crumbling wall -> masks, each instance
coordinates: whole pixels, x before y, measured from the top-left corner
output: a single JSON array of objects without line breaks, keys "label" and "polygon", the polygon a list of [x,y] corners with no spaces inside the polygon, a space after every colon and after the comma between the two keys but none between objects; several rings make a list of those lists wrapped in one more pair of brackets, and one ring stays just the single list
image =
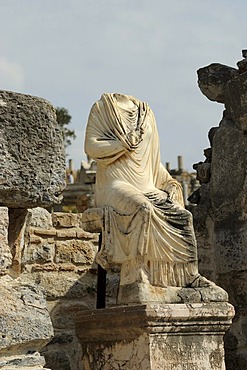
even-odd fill
[{"label": "crumbling wall", "polygon": [[28,280],[24,281],[19,277],[21,269],[20,261],[24,247],[24,229],[28,207],[47,206],[60,201],[62,191],[65,185],[65,154],[62,136],[56,121],[55,109],[46,100],[27,95],[4,91],[0,91],[0,145],[1,153],[0,176],[0,297],[2,302],[0,315],[1,327],[0,350],[0,365],[2,369],[28,369],[37,370],[43,368],[45,361],[39,352],[53,336],[53,328],[47,308],[43,290],[37,285]]},{"label": "crumbling wall", "polygon": [[[45,365],[53,370],[81,370],[81,351],[74,329],[74,317],[78,310],[96,307],[96,292],[97,270],[94,259],[98,246],[98,235],[85,232],[80,225],[80,214],[50,214],[44,207],[50,208],[61,200],[61,193],[65,186],[65,154],[62,136],[56,121],[55,111],[51,104],[45,100],[28,95],[19,94],[12,92],[0,91],[0,144],[2,159],[0,166],[0,216],[0,297],[5,303],[1,308],[1,331],[3,335],[0,341],[0,365],[3,369],[17,366],[21,369],[41,369]],[[108,279],[112,280],[107,292],[107,305],[115,304],[118,281],[114,274],[108,274]]]},{"label": "crumbling wall", "polygon": [[47,364],[52,370],[61,369],[76,369],[80,370],[81,366],[79,361],[81,353],[80,346],[74,333],[74,327],[73,318],[77,311],[85,309],[89,307],[95,307],[96,297],[96,267],[94,263],[94,258],[98,245],[98,235],[85,232],[80,226],[80,222],[79,215],[67,213],[55,213],[52,218],[50,213],[44,209],[39,208],[28,211],[24,233],[25,245],[22,252],[20,264],[22,267],[21,277],[22,281],[34,282],[45,290],[50,314],[55,332],[53,339],[43,352],[46,358]]},{"label": "crumbling wall", "polygon": [[[46,292],[46,298],[54,330],[54,337],[42,352],[46,359],[47,366],[54,370],[81,370],[81,348],[75,333],[74,318],[78,311],[96,307],[97,266],[95,262],[95,255],[98,249],[99,234],[95,233],[90,233],[83,230],[81,220],[81,214],[63,213],[58,212],[51,214],[43,208],[36,208],[28,210],[22,232],[24,236],[24,247],[21,252],[16,254],[21,257],[17,264],[21,266],[20,277],[22,282],[35,283]],[[118,286],[118,274],[109,273],[107,279],[107,306],[115,305]]]},{"label": "crumbling wall", "polygon": [[[202,185],[195,195],[197,206],[192,207],[198,239],[199,265],[200,272],[213,280],[228,292],[230,301],[235,306],[236,314],[233,324],[225,337],[227,370],[243,370],[247,368],[247,347],[246,342],[247,332],[246,328],[247,320],[246,308],[247,298],[247,206],[246,198],[247,190],[247,66],[246,51],[243,52],[244,59],[237,63],[238,69],[215,63],[198,70],[198,82],[201,90],[210,100],[226,104],[222,119],[218,126],[211,129],[209,133],[211,147],[205,152],[211,156],[206,156],[205,162],[196,164],[199,179]],[[206,168],[209,172],[206,180],[204,175]]]}]

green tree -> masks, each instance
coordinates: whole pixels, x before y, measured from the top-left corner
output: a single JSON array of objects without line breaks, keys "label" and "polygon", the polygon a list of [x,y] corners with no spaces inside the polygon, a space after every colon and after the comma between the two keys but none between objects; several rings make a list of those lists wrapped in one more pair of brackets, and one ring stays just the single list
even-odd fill
[{"label": "green tree", "polygon": [[70,123],[72,118],[67,109],[62,107],[57,107],[56,110],[57,121],[61,129],[64,141],[65,147],[66,149],[70,144],[71,146],[71,140],[74,140],[76,137],[74,130],[72,130],[67,127]]}]

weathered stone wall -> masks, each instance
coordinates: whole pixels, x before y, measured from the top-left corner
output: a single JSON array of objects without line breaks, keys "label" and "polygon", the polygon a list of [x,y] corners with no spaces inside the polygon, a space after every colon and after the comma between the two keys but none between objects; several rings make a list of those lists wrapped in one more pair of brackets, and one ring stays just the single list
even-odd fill
[{"label": "weathered stone wall", "polygon": [[0,276],[0,297],[2,303],[0,307],[0,324],[1,328],[0,345],[0,365],[1,369],[13,369],[17,367],[20,369],[29,369],[37,370],[42,368],[45,364],[44,356],[40,356],[39,351],[50,341],[53,335],[53,330],[45,299],[43,290],[36,285],[30,283],[30,281],[22,282],[21,279],[12,279],[8,274],[12,261],[12,256],[8,242],[9,220],[8,207],[0,207]]},{"label": "weathered stone wall", "polygon": [[[53,334],[51,322],[46,306],[46,301],[44,297],[43,291],[36,286],[27,283],[25,284],[18,279],[14,281],[7,275],[1,278],[1,284],[0,291],[2,303],[0,309],[1,336],[0,339],[0,367],[4,369],[11,365],[18,365],[27,368],[31,367],[37,369],[33,365],[42,367],[45,363],[44,359],[40,357],[38,353],[45,344],[50,341]],[[26,355],[37,352],[34,358]]]},{"label": "weathered stone wall", "polygon": [[203,93],[211,100],[225,104],[225,110],[219,127],[211,129],[209,135],[211,146],[211,154],[210,161],[206,160],[205,165],[210,164],[210,179],[208,183],[203,183],[199,193],[198,205],[192,208],[198,240],[199,260],[200,272],[213,280],[228,292],[230,301],[236,307],[236,314],[233,324],[225,337],[227,364],[227,370],[243,370],[247,368],[247,348],[246,344],[247,330],[247,313],[246,309],[247,299],[247,209],[246,201],[247,187],[247,104],[247,59],[238,63],[239,69],[236,69],[218,64],[214,64],[198,70],[199,86]]},{"label": "weathered stone wall", "polygon": [[61,133],[56,120],[55,110],[50,103],[42,99],[27,95],[4,91],[0,91],[0,150],[1,154],[0,173],[0,212],[0,296],[1,300],[0,319],[1,330],[0,347],[0,366],[3,370],[19,368],[25,370],[30,369],[34,370],[43,369],[45,364],[44,358],[39,352],[51,339],[53,335],[52,325],[44,296],[44,292],[38,284],[32,284],[31,280],[22,281],[20,276],[21,268],[21,257],[25,248],[25,231],[27,208],[48,205],[59,202],[65,183],[65,152]]},{"label": "weathered stone wall", "polygon": [[[81,214],[63,213],[51,213],[41,208],[35,208],[28,211],[22,232],[24,236],[24,248],[20,246],[23,252],[16,254],[21,256],[17,265],[21,266],[20,273],[20,278],[23,283],[27,282],[36,284],[46,292],[47,302],[55,333],[53,339],[41,353],[45,355],[47,366],[54,370],[82,370],[81,357],[81,347],[75,334],[74,319],[77,312],[96,307],[97,266],[94,261],[95,255],[98,249],[98,235],[87,232],[82,229],[80,220]],[[108,275],[107,305],[110,306],[116,303],[116,299],[118,284],[118,277],[113,273]]]}]

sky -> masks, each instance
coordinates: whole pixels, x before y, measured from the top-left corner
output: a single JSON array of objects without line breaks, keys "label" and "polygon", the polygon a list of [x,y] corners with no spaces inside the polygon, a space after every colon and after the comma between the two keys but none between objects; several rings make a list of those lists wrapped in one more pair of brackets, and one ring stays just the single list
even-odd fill
[{"label": "sky", "polygon": [[104,93],[122,93],[130,95],[147,102],[155,113],[160,139],[162,163],[170,162],[172,168],[177,168],[177,156],[183,155],[185,170],[192,171],[192,164],[204,159],[203,150],[209,146],[207,135],[210,128],[219,124],[225,106],[208,100],[200,91],[197,85],[197,69],[215,62],[235,67],[237,61],[242,60],[242,49],[247,49],[246,28],[247,0],[239,0],[83,0],[0,0],[0,89],[35,95],[47,99],[56,107],[65,107],[72,117],[69,129],[74,129],[77,137],[67,151],[67,159],[73,159],[75,169],[79,169],[82,160],[86,158],[84,152],[84,134],[88,116],[92,105]]}]

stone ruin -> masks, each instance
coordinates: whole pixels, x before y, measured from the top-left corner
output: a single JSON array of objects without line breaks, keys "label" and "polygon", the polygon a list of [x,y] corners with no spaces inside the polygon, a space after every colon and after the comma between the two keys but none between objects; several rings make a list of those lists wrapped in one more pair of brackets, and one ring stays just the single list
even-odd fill
[{"label": "stone ruin", "polygon": [[190,212],[183,207],[182,186],[169,174],[160,161],[158,135],[154,114],[147,104],[132,96],[116,93],[103,94],[90,111],[85,138],[85,152],[97,162],[97,169],[95,189],[95,208],[87,210],[81,215],[84,229],[93,231],[102,230],[102,241],[95,259],[103,269],[110,271],[113,266],[118,265],[120,269],[120,279],[116,307],[97,306],[102,310],[87,310],[77,315],[75,319],[77,336],[82,346],[83,354],[82,361],[84,368],[96,370],[114,368],[149,370],[158,369],[181,369],[181,362],[184,369],[219,370],[225,368],[224,363],[223,335],[229,326],[234,313],[233,308],[227,301],[228,297],[225,291],[199,274],[197,262],[197,252]]},{"label": "stone ruin", "polygon": [[65,156],[63,143],[56,119],[55,111],[49,102],[32,96],[14,93],[15,92],[0,91],[0,127],[1,135],[0,142],[1,152],[0,175],[0,241],[0,293],[1,299],[0,318],[1,324],[0,347],[0,369],[41,369],[45,364],[45,359],[39,353],[41,349],[53,337],[53,329],[43,292],[38,286],[15,278],[19,275],[21,270],[20,261],[24,246],[24,239],[21,230],[26,221],[27,208],[40,206],[44,207],[59,201],[65,185],[64,176],[64,162]]},{"label": "stone ruin", "polygon": [[226,362],[227,370],[243,370],[247,368],[247,349],[246,342],[247,332],[246,328],[247,318],[246,312],[247,294],[247,256],[246,252],[247,238],[247,179],[246,174],[247,160],[247,53],[244,49],[242,60],[237,63],[238,68],[233,68],[217,63],[212,64],[198,70],[198,84],[202,92],[209,100],[224,104],[223,116],[218,126],[212,127],[209,132],[210,148],[204,149],[205,161],[194,164],[201,186],[195,193],[191,195],[190,200],[197,205],[191,208],[194,216],[194,223],[198,241],[199,263],[199,268],[202,274],[217,283],[228,292],[230,302],[234,305],[236,313],[233,323],[225,337]]},{"label": "stone ruin", "polygon": [[[2,159],[0,175],[1,222],[0,227],[0,288],[3,305],[1,305],[0,368],[4,369],[37,370],[45,367],[54,370],[75,370],[115,368],[116,362],[111,363],[113,354],[123,369],[134,368],[133,358],[138,361],[140,369],[153,369],[158,363],[156,358],[162,358],[164,351],[168,355],[166,365],[168,369],[193,369],[193,356],[197,355],[197,369],[223,369],[222,359],[223,349],[221,339],[230,324],[234,312],[222,301],[215,311],[209,303],[178,304],[174,312],[169,304],[166,308],[156,305],[115,307],[119,281],[119,271],[114,269],[107,274],[106,287],[107,308],[103,310],[94,310],[96,298],[97,270],[95,259],[98,247],[98,234],[86,231],[80,214],[50,213],[43,208],[49,208],[60,201],[60,195],[65,185],[65,166],[64,149],[52,106],[45,100],[26,95],[2,91],[0,95],[0,119]],[[191,197],[195,229],[198,243],[199,269],[202,274],[228,291],[230,301],[236,309],[236,316],[225,337],[226,370],[244,370],[247,366],[245,299],[247,290],[246,283],[246,128],[247,101],[246,94],[247,72],[245,54],[244,59],[238,63],[238,69],[213,64],[198,71],[199,88],[211,100],[226,104],[220,125],[210,130],[209,138],[211,147],[205,150],[205,162],[196,164],[197,176],[202,186]],[[188,323],[198,340],[185,343],[177,332],[187,333]],[[151,366],[147,357],[143,356],[143,351],[148,350],[151,342]],[[95,360],[91,351],[96,344],[98,356]],[[133,354],[129,365],[125,362],[129,352]],[[205,348],[204,352],[195,352],[195,342],[197,348]],[[207,334],[214,329],[216,337],[212,338]],[[118,351],[120,341],[126,344]],[[112,347],[112,339],[118,342]],[[205,358],[212,359],[206,364]],[[170,340],[164,342],[164,336]]]},{"label": "stone ruin", "polygon": [[[0,121],[2,158],[0,176],[0,294],[3,303],[0,309],[1,332],[0,339],[0,369],[13,370],[17,368],[21,370],[36,370],[45,368],[55,370],[82,370],[82,349],[75,334],[74,317],[78,311],[95,307],[96,297],[97,267],[94,261],[98,245],[98,235],[84,231],[81,226],[80,214],[60,213],[50,213],[46,209],[50,209],[61,201],[61,194],[65,187],[65,152],[59,128],[56,121],[55,110],[50,103],[43,99],[12,92],[0,91]],[[107,291],[107,305],[113,305],[115,301],[118,278],[113,274],[107,278],[111,281]]]}]

